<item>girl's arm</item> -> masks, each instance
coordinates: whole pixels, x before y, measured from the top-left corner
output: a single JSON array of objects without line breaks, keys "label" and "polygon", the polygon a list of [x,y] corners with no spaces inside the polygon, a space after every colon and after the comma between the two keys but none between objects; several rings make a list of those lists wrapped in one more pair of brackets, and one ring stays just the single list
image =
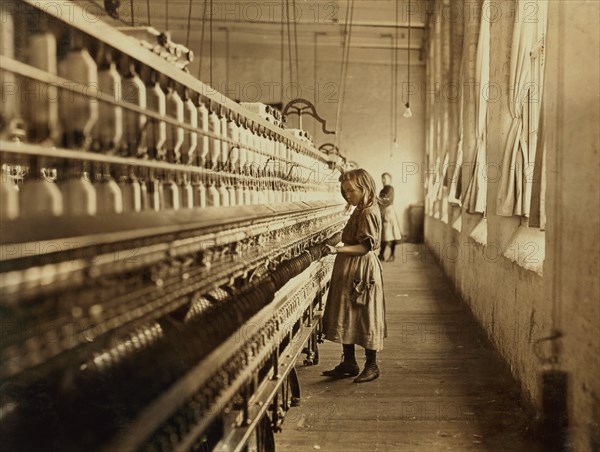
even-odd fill
[{"label": "girl's arm", "polygon": [[328,254],[342,254],[358,256],[366,255],[370,251],[368,247],[361,243],[362,244],[340,246],[336,247],[328,245],[325,245],[324,252]]},{"label": "girl's arm", "polygon": [[384,208],[387,207],[393,203],[386,197],[381,197],[380,196],[379,201],[380,206]]}]

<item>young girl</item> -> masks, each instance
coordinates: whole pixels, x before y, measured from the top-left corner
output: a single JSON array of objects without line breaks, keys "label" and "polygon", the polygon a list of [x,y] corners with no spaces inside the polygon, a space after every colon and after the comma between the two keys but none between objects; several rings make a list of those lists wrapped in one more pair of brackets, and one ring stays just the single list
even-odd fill
[{"label": "young girl", "polygon": [[[364,169],[355,169],[345,173],[340,177],[342,194],[348,203],[356,207],[342,233],[343,246],[336,247],[325,245],[325,252],[336,255],[328,298],[323,319],[323,331],[327,339],[343,344],[343,361],[333,369],[323,372],[324,376],[338,377],[357,376],[353,382],[360,383],[376,380],[380,374],[376,359],[376,351],[383,349],[383,340],[387,335],[381,265],[376,253],[379,247],[381,236],[381,217],[373,179]],[[366,364],[360,375],[355,356],[355,343],[366,349]]]},{"label": "young girl", "polygon": [[388,243],[391,251],[388,261],[391,262],[395,260],[395,251],[396,243],[401,241],[400,223],[393,205],[394,199],[394,189],[391,185],[391,175],[388,173],[382,173],[382,180],[383,188],[379,194],[379,202],[382,218],[382,241],[379,256],[381,261],[385,261],[385,250]]}]

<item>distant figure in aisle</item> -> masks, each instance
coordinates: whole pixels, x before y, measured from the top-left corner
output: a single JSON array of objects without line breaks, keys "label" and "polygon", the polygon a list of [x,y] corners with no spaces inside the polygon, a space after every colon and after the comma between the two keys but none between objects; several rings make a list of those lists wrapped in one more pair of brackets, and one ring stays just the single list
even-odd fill
[{"label": "distant figure in aisle", "polygon": [[[368,382],[378,378],[380,374],[376,358],[377,350],[383,349],[383,340],[387,335],[385,315],[385,305],[381,265],[376,254],[381,238],[381,217],[374,179],[364,169],[356,169],[344,173],[340,178],[342,195],[348,203],[356,207],[342,233],[343,246],[336,247],[325,245],[324,253],[336,255],[330,289],[323,319],[323,331],[326,339],[343,344],[343,358],[341,363],[333,369],[322,373],[326,376],[338,378],[356,376],[354,383]],[[366,364],[361,374],[355,357],[355,344],[365,348]]]},{"label": "distant figure in aisle", "polygon": [[393,205],[394,197],[394,189],[391,185],[392,176],[388,173],[382,173],[382,180],[383,188],[380,192],[379,197],[379,204],[381,209],[382,221],[382,239],[379,257],[381,261],[385,261],[385,249],[388,244],[391,252],[387,262],[395,261],[395,249],[397,242],[401,242],[401,232],[399,220]]}]

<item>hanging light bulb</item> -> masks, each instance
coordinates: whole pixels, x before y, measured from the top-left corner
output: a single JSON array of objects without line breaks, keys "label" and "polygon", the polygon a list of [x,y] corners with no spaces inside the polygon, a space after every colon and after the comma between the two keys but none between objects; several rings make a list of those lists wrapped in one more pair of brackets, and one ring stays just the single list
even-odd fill
[{"label": "hanging light bulb", "polygon": [[407,95],[407,101],[405,105],[406,109],[403,115],[404,118],[412,118],[412,112],[410,108],[410,73],[411,51],[410,47],[411,41],[411,13],[410,15],[411,7],[411,0],[408,0],[408,9],[409,13],[408,18],[408,34],[407,57],[407,84],[408,88]]},{"label": "hanging light bulb", "polygon": [[394,157],[395,154],[396,156],[399,149],[399,144],[396,137],[394,137],[390,151],[390,157]]}]

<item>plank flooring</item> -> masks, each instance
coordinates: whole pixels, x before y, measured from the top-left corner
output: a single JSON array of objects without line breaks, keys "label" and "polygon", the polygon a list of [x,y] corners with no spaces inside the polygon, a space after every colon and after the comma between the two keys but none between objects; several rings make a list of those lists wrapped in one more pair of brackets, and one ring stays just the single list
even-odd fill
[{"label": "plank flooring", "polygon": [[[534,452],[542,450],[532,437],[530,420],[519,403],[519,388],[501,359],[496,354],[477,324],[453,293],[444,276],[424,247],[418,246],[416,255],[414,245],[406,244],[396,250],[396,262],[383,264],[388,328],[388,337],[378,359],[382,375],[374,383],[354,384],[351,379],[334,380],[320,376],[323,370],[334,367],[340,360],[342,346],[329,342],[320,345],[320,364],[306,367],[300,360],[297,365],[302,391],[302,403],[287,413],[282,432],[276,434],[276,446],[278,451],[520,451]],[[357,347],[357,358],[362,369],[364,350]],[[412,247],[410,253],[405,253],[403,247]]]}]

